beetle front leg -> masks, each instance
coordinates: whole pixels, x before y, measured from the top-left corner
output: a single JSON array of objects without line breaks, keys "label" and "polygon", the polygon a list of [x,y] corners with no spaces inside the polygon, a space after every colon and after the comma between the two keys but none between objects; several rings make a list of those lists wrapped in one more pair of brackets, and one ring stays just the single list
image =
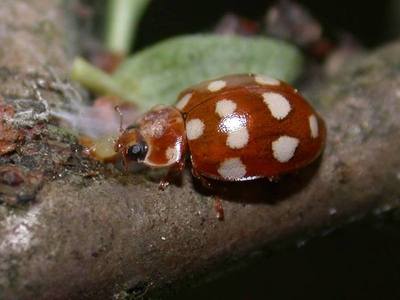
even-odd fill
[{"label": "beetle front leg", "polygon": [[170,183],[174,182],[176,178],[182,176],[183,171],[185,167],[185,160],[183,157],[181,160],[169,167],[168,171],[165,177],[161,179],[160,183],[159,184],[159,190],[160,190],[164,191],[170,184]]}]

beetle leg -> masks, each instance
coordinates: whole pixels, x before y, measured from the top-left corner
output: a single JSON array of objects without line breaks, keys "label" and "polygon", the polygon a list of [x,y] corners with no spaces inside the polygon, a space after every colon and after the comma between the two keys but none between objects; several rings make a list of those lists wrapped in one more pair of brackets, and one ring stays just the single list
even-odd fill
[{"label": "beetle leg", "polygon": [[168,172],[164,178],[162,178],[159,184],[159,190],[160,190],[164,191],[170,184],[172,182],[179,176],[181,176],[183,171],[185,167],[185,160],[183,157],[181,160],[171,166],[168,170]]},{"label": "beetle leg", "polygon": [[[216,218],[220,221],[224,221],[224,210],[221,199],[219,196],[213,196],[214,203],[213,207],[216,214]],[[197,179],[198,179],[203,187],[204,188],[210,191],[214,191],[213,187],[210,181],[205,177],[201,175],[193,168],[192,169],[192,175]]]},{"label": "beetle leg", "polygon": [[204,177],[200,176],[199,179],[203,187],[207,189],[212,189],[212,184]]},{"label": "beetle leg", "polygon": [[212,186],[209,180],[201,175],[193,168],[191,170],[194,177],[199,180],[201,184],[205,189],[210,190],[212,189]]},{"label": "beetle leg", "polygon": [[214,199],[214,209],[216,213],[216,216],[219,221],[223,221],[224,219],[224,210],[221,199],[217,196],[215,196]]}]

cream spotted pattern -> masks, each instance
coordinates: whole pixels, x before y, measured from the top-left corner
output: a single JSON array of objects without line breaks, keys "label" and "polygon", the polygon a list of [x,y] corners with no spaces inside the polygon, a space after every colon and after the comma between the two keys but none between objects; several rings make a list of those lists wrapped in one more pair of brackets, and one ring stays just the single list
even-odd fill
[{"label": "cream spotted pattern", "polygon": [[283,119],[288,115],[291,110],[291,106],[288,100],[280,94],[272,92],[266,92],[268,93],[263,93],[264,102],[265,102],[269,109],[273,117],[279,120]]},{"label": "cream spotted pattern", "polygon": [[216,103],[216,107],[215,112],[222,118],[233,113],[236,109],[237,107],[236,103],[231,100],[225,99],[221,100],[220,100]]},{"label": "cream spotted pattern", "polygon": [[189,94],[184,95],[175,106],[177,109],[182,110],[183,110],[186,105],[187,105],[191,98],[193,94],[191,93],[187,93]]},{"label": "cream spotted pattern", "polygon": [[[214,111],[218,119],[218,130],[220,134],[226,135],[226,146],[230,149],[236,150],[243,149],[249,144],[250,138],[248,116],[241,112],[244,107],[239,107],[234,97],[230,98],[228,92],[226,98],[216,100]],[[294,108],[289,98],[287,98],[277,90],[276,92],[266,87],[261,90],[268,92],[261,93],[262,99],[271,115],[275,119],[274,123],[278,125],[280,121],[288,117]],[[283,134],[271,142],[269,146],[272,151],[272,158],[281,163],[288,163],[293,159],[301,142],[299,138]],[[217,172],[223,179],[230,180],[239,180],[246,177],[247,171],[246,166],[243,161],[244,157],[237,155],[243,152],[238,152],[233,158],[228,158],[219,163]],[[188,141],[197,139],[203,135],[206,125],[201,119],[192,119],[187,121],[186,128]],[[303,122],[308,123],[309,132],[309,136],[314,139],[318,138],[320,134],[318,125],[318,119],[316,115],[312,113],[304,118]],[[258,85],[277,86],[281,85],[281,81],[263,75],[251,76]],[[208,84],[207,89],[211,92],[217,92],[225,88],[229,82],[225,80],[215,80]],[[192,97],[192,92],[183,96],[176,106],[181,109],[185,107]],[[173,149],[167,149],[167,157],[171,160],[175,159],[181,153],[175,153]],[[292,91],[297,94],[297,89]],[[215,97],[219,97],[217,93]],[[269,126],[276,126],[272,124]]]},{"label": "cream spotted pattern", "polygon": [[229,148],[234,149],[240,149],[245,147],[248,143],[249,139],[249,135],[248,131],[246,127],[243,127],[238,130],[230,133],[229,132],[228,137],[226,143]]},{"label": "cream spotted pattern", "polygon": [[288,162],[294,155],[295,151],[299,144],[299,140],[297,138],[291,137],[285,135],[280,137],[276,140],[272,142],[272,145],[273,155],[275,159],[282,163]]},{"label": "cream spotted pattern", "polygon": [[168,160],[168,164],[170,164],[174,162],[178,161],[181,155],[179,148],[175,147],[168,147],[166,151],[166,157]]},{"label": "cream spotted pattern", "polygon": [[319,131],[318,128],[318,123],[317,119],[315,115],[311,115],[309,118],[309,124],[311,136],[313,138],[317,138],[318,136]]},{"label": "cream spotted pattern", "polygon": [[275,86],[280,85],[280,81],[278,80],[265,75],[256,75],[254,78],[257,83],[261,85],[268,85]]},{"label": "cream spotted pattern", "polygon": [[230,158],[225,160],[219,165],[218,172],[224,179],[231,180],[237,180],[245,176],[246,174],[246,168],[244,164],[242,162],[240,158]]},{"label": "cream spotted pattern", "polygon": [[210,92],[216,92],[222,89],[226,86],[226,81],[221,80],[217,80],[209,83],[208,87],[207,87]]},{"label": "cream spotted pattern", "polygon": [[238,105],[234,101],[227,99],[222,99],[217,102],[216,105],[215,111],[220,118],[221,116],[220,126],[224,131],[224,132],[228,134],[226,144],[229,148],[234,149],[239,149],[244,148],[248,144],[249,138],[249,133],[246,126],[247,126],[246,122],[243,122],[243,117],[234,113]]},{"label": "cream spotted pattern", "polygon": [[198,138],[202,135],[204,131],[205,125],[200,119],[191,119],[193,120],[189,120],[186,124],[186,132],[188,140],[194,140]]}]

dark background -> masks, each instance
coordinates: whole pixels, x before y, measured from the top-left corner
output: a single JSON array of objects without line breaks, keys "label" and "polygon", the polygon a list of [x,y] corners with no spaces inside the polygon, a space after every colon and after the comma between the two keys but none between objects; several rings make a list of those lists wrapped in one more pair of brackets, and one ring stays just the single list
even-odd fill
[{"label": "dark background", "polygon": [[[189,285],[178,291],[171,291],[170,299],[316,299],[400,299],[400,219],[394,212],[384,215],[371,215],[366,220],[355,222],[324,236],[320,236],[308,241],[300,247],[293,245],[281,250],[262,255],[247,265],[218,279],[199,286]],[[199,0],[153,0],[141,22],[134,50],[140,49],[168,37],[180,34],[210,31],[225,13],[230,12],[255,20],[262,20],[266,10],[273,1],[243,0]],[[375,48],[395,38],[400,33],[400,5],[397,0],[387,1],[365,1],[343,0],[330,1],[314,0],[299,1],[323,24],[324,34],[334,40],[343,33],[351,33],[365,48]],[[104,12],[104,2],[93,0],[94,8]],[[103,13],[98,13],[97,17],[101,19]]]},{"label": "dark background", "polygon": [[[140,48],[166,37],[179,34],[203,31],[212,28],[225,12],[233,12],[252,19],[259,20],[263,17],[267,8],[274,1],[260,0],[153,0],[142,21],[136,45]],[[311,0],[297,1],[304,4],[321,22],[326,32],[330,35],[335,35],[342,32],[351,32],[367,46],[375,46],[394,36],[400,28],[393,28],[396,21],[400,16],[394,12],[397,0],[387,1],[337,0],[333,1]],[[396,5],[399,10],[400,5]]]},{"label": "dark background", "polygon": [[[152,44],[161,39],[180,34],[210,31],[225,13],[230,12],[255,20],[261,21],[268,7],[272,5],[275,1],[263,0],[152,0],[140,24],[138,35],[135,44],[134,51]],[[313,0],[296,1],[302,4],[320,21],[323,26],[325,34],[333,38],[344,32],[353,34],[365,47],[376,47],[400,34],[400,0],[383,0],[379,1],[371,0],[337,0],[333,1]],[[96,25],[92,29],[99,37],[103,28],[101,24],[104,19],[104,12],[107,6],[105,0],[80,0],[92,7],[95,12]]]}]

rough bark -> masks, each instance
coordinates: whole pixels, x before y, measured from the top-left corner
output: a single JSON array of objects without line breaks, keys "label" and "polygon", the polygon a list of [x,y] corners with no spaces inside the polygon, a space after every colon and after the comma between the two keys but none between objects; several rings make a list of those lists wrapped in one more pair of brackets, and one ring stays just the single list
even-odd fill
[{"label": "rough bark", "polygon": [[328,140],[323,157],[314,165],[296,174],[287,176],[277,183],[256,182],[218,186],[216,190],[224,196],[225,221],[217,221],[213,207],[213,198],[202,192],[187,172],[181,186],[172,186],[163,192],[158,190],[157,178],[148,173],[125,174],[89,161],[83,157],[73,138],[48,118],[48,109],[61,105],[68,106],[71,100],[71,86],[64,80],[71,58],[70,52],[66,47],[66,37],[73,29],[67,27],[60,2],[48,0],[6,0],[0,9],[3,27],[0,31],[0,45],[7,45],[0,56],[0,92],[5,102],[13,105],[16,111],[12,125],[19,129],[24,138],[18,141],[16,151],[0,157],[1,168],[8,167],[0,181],[0,196],[4,202],[0,209],[0,299],[116,299],[157,288],[238,260],[262,249],[267,249],[276,242],[295,241],[347,223],[372,211],[385,211],[399,206],[400,182],[400,68],[400,43],[388,46],[351,65],[337,77],[319,84],[306,92],[326,119],[328,127]]}]

